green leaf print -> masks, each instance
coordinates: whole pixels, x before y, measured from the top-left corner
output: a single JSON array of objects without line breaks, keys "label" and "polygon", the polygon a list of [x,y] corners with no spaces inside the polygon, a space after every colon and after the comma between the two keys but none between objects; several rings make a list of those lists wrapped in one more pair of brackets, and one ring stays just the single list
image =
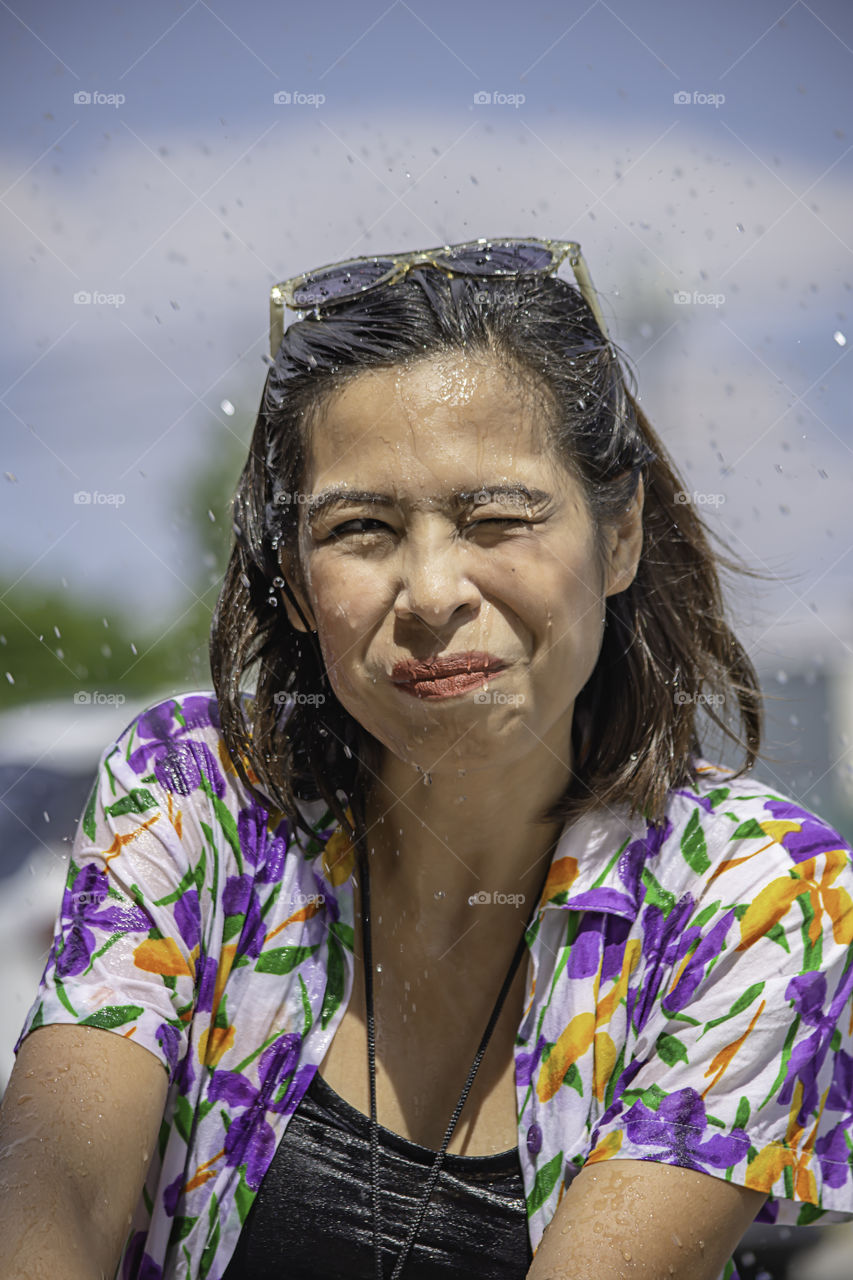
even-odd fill
[{"label": "green leaf print", "polygon": [[681,837],[681,852],[686,862],[697,875],[703,875],[711,865],[707,852],[705,837],[700,823],[699,810],[695,808]]},{"label": "green leaf print", "polygon": [[648,868],[644,867],[640,877],[646,890],[646,900],[649,904],[660,908],[664,916],[668,916],[675,904],[675,898],[673,894],[662,887]]},{"label": "green leaf print", "polygon": [[245,1178],[245,1166],[241,1166],[239,1181],[235,1193],[235,1199],[241,1224],[244,1224],[256,1194],[247,1184]]},{"label": "green leaf print", "polygon": [[122,1005],[120,1006],[108,1006],[101,1010],[82,1019],[80,1025],[85,1025],[108,1029],[112,1029],[134,1021],[140,1017],[144,1011],[142,1006],[134,1005]]},{"label": "green leaf print", "polygon": [[750,818],[739,825],[732,835],[732,839],[767,838],[767,834],[758,821],[754,818]]},{"label": "green leaf print", "polygon": [[563,1161],[563,1153],[559,1152],[544,1166],[537,1173],[533,1188],[527,1200],[527,1211],[528,1217],[532,1216],[549,1198],[560,1175]]},{"label": "green leaf print", "polygon": [[657,1055],[669,1066],[673,1066],[679,1061],[687,1063],[689,1059],[685,1045],[674,1035],[663,1033],[657,1037],[656,1046]]},{"label": "green leaf print", "polygon": [[288,946],[272,949],[260,954],[255,964],[255,970],[280,975],[289,973],[311,955],[318,950],[319,943],[312,946],[304,947]]},{"label": "green leaf print", "polygon": [[331,932],[328,937],[328,960],[327,981],[323,1004],[320,1015],[320,1025],[324,1030],[339,1007],[343,998],[345,977],[345,971],[343,955],[340,942]]},{"label": "green leaf print", "polygon": [[113,804],[105,808],[105,813],[110,816],[119,816],[130,812],[137,813],[142,813],[149,809],[157,807],[157,802],[146,788],[134,788]]},{"label": "green leaf print", "polygon": [[98,782],[96,780],[91,789],[85,811],[82,823],[84,833],[90,841],[94,841],[96,834],[96,826],[95,813],[98,791]]},{"label": "green leaf print", "polygon": [[744,1011],[764,990],[765,982],[759,982],[749,987],[732,1005],[728,1013],[712,1020],[705,1024],[703,1034]]}]

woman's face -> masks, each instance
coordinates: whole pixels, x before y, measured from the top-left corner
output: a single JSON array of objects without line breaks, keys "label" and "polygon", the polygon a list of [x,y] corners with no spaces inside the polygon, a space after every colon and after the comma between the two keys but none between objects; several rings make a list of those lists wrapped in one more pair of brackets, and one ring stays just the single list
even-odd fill
[{"label": "woman's face", "polygon": [[626,588],[634,574],[640,547],[641,494],[633,517],[607,533],[606,565],[596,554],[593,526],[579,484],[553,456],[545,432],[545,407],[492,364],[454,355],[425,360],[412,367],[362,373],[327,403],[312,431],[300,511],[300,554],[306,592],[296,592],[306,614],[315,624],[332,688],[355,719],[400,759],[429,772],[509,763],[536,749],[556,750],[567,760],[574,701],[594,670],[602,639],[605,596]]}]

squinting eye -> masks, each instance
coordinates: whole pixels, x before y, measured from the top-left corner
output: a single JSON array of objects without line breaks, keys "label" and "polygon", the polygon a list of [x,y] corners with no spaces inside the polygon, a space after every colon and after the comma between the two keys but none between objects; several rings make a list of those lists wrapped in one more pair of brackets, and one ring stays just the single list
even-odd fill
[{"label": "squinting eye", "polygon": [[[383,522],[369,518],[353,518],[335,527],[328,536],[335,538],[355,534],[355,535],[390,530]],[[364,526],[375,526],[369,529]],[[353,526],[363,526],[359,528]]]},{"label": "squinting eye", "polygon": [[503,518],[493,517],[495,518],[486,518],[472,522],[474,527],[485,525],[516,525],[529,523],[522,518],[513,518],[509,517]]}]

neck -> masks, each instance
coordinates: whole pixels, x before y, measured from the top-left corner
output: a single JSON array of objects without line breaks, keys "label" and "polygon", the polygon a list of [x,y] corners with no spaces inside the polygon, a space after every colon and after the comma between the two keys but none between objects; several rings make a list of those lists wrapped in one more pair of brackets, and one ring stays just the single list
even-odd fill
[{"label": "neck", "polygon": [[374,931],[380,947],[396,966],[406,962],[401,952],[416,965],[446,957],[451,966],[478,954],[493,956],[496,950],[510,954],[518,941],[518,930],[531,914],[564,822],[542,822],[541,816],[563,793],[571,777],[570,746],[538,743],[536,752],[498,768],[435,767],[428,786],[415,768],[387,751],[377,781],[366,800],[365,810],[373,919],[382,925]]}]

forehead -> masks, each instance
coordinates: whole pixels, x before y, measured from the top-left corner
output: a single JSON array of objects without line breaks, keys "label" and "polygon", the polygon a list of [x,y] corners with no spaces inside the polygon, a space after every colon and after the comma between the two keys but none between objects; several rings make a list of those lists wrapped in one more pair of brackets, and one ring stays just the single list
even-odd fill
[{"label": "forehead", "polygon": [[354,470],[395,462],[467,465],[475,453],[481,466],[511,457],[553,461],[547,429],[551,406],[546,388],[529,377],[506,370],[485,355],[474,359],[462,353],[447,353],[404,366],[366,371],[357,375],[325,402],[315,419],[308,441],[309,471]]}]

